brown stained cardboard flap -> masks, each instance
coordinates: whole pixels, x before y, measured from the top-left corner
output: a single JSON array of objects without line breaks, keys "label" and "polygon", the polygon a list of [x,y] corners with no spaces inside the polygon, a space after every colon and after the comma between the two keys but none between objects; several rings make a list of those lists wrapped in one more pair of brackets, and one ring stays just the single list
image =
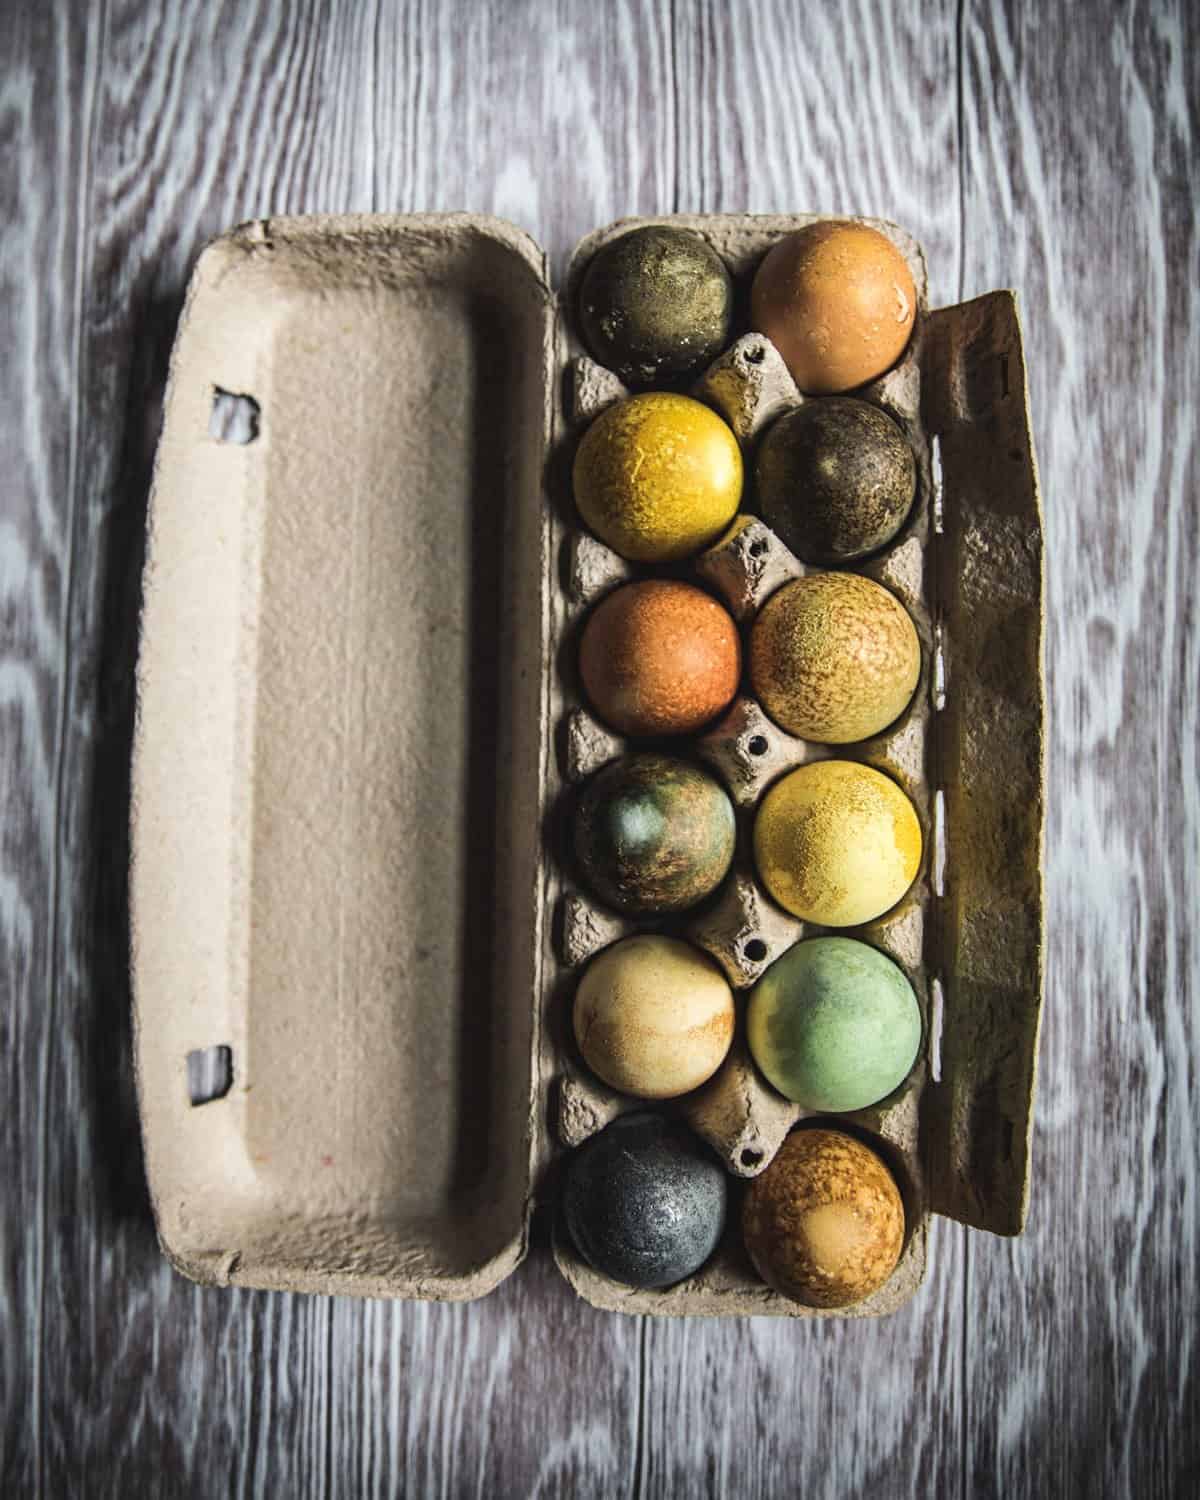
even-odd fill
[{"label": "brown stained cardboard flap", "polygon": [[945,709],[939,717],[938,774],[946,800],[946,896],[940,907],[944,1000],[941,1079],[926,1100],[931,1207],[953,1218],[1006,1235],[1021,1232],[1028,1203],[1030,1137],[1042,988],[1043,910],[1041,859],[1044,808],[1043,725],[1043,578],[1041,517],[1019,326],[1013,293],[997,292],[929,315],[925,339],[925,421],[941,447],[944,531],[935,541],[936,607],[943,627],[947,680]]},{"label": "brown stained cardboard flap", "polygon": [[[555,324],[540,251],[513,227],[469,215],[409,218],[277,220],[245,227],[210,246],[197,265],[177,341],[152,505],[134,772],[134,963],[139,1091],[159,1237],[176,1266],[198,1279],[310,1290],[438,1297],[479,1296],[510,1270],[524,1251],[536,1138],[536,1021],[542,947],[539,815],[545,751],[543,456],[550,438],[549,375]],[[222,1099],[190,1104],[187,1053],[215,1045],[232,1051],[232,1087]],[[209,427],[219,393],[257,404],[257,436],[224,442]]]}]

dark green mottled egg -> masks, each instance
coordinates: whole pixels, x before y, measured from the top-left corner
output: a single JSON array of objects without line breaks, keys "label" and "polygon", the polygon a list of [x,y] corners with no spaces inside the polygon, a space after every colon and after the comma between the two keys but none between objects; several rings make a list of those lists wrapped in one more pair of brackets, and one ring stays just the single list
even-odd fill
[{"label": "dark green mottled egg", "polygon": [[600,248],[584,274],[580,297],[580,322],[584,339],[592,355],[632,386],[669,383],[697,372],[720,354],[730,337],[734,293],[727,268],[709,244],[691,231],[663,226],[648,226],[633,230]]},{"label": "dark green mottled egg", "polygon": [[605,767],[587,784],[577,806],[574,823],[574,851],[582,877],[598,898],[622,911],[635,914],[679,911],[694,905],[715,890],[729,869],[735,845],[735,818],[730,798],[713,775],[680,759],[649,753],[630,754]]},{"label": "dark green mottled egg", "polygon": [[901,429],[886,413],[867,403],[846,396],[810,401],[779,419],[769,429],[760,445],[754,469],[762,518],[800,559],[817,564],[835,564],[864,557],[893,541],[908,515],[916,493],[916,466],[912,449]]}]

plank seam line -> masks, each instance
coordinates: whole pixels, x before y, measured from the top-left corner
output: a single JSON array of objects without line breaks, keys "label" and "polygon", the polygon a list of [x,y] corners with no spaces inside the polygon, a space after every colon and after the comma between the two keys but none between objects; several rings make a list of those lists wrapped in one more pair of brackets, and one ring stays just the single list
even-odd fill
[{"label": "plank seam line", "polygon": [[638,1352],[638,1377],[636,1399],[634,1461],[632,1500],[642,1500],[645,1478],[646,1423],[645,1419],[647,1396],[647,1356],[649,1316],[642,1313],[639,1317]]},{"label": "plank seam line", "polygon": [[959,237],[957,297],[960,303],[965,297],[966,226],[965,107],[965,50],[966,0],[957,0],[955,27],[956,69],[956,118]]},{"label": "plank seam line", "polygon": [[[62,924],[60,907],[63,794],[72,662],[71,621],[75,590],[76,527],[79,510],[81,410],[85,345],[84,308],[90,269],[91,226],[89,213],[94,172],[96,99],[99,93],[107,31],[108,9],[106,0],[101,4],[94,55],[85,40],[84,76],[83,147],[76,200],[75,261],[72,291],[73,332],[71,349],[73,384],[69,422],[66,535],[63,593],[60,613],[61,659],[55,730],[49,889],[49,969],[45,1010],[45,1038],[38,1075],[36,1268],[35,1279],[36,1309],[35,1371],[32,1383],[36,1440],[35,1495],[45,1494],[46,1453],[44,1336],[48,1229],[47,1170],[50,1130],[48,1097],[60,988],[59,941]],[[63,43],[69,59],[70,25],[68,21]]]},{"label": "plank seam line", "polygon": [[[966,98],[965,41],[967,0],[957,0],[955,22],[956,75],[956,111],[959,255],[957,299],[960,304],[965,299],[966,243]],[[958,1231],[962,1238],[963,1258],[959,1370],[962,1431],[960,1447],[960,1500],[968,1500],[970,1461],[969,1451],[970,1437],[968,1377],[969,1373],[968,1337],[970,1325],[969,1277],[970,1265],[970,1230],[959,1226]]]},{"label": "plank seam line", "polygon": [[371,62],[369,77],[371,121],[369,134],[370,148],[370,203],[372,212],[395,211],[390,203],[381,211],[380,194],[378,137],[379,133],[379,110],[378,87],[381,16],[381,6],[376,3],[372,17]]},{"label": "plank seam line", "polygon": [[680,139],[679,116],[679,84],[677,50],[677,27],[676,0],[670,0],[669,17],[670,38],[669,53],[672,111],[671,118],[672,140],[672,170],[673,182],[672,213],[678,214],[680,210]]},{"label": "plank seam line", "polygon": [[325,1380],[323,1422],[325,1431],[324,1458],[324,1492],[326,1500],[330,1500],[334,1493],[334,1436],[332,1415],[335,1396],[333,1370],[334,1346],[334,1298],[326,1298],[325,1303],[326,1318],[325,1339]]}]

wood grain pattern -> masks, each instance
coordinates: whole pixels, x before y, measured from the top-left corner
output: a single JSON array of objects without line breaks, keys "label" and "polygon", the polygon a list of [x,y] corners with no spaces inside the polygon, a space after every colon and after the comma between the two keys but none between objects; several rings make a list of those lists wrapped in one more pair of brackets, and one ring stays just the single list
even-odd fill
[{"label": "wood grain pattern", "polygon": [[964,272],[967,295],[1007,280],[1022,290],[1046,523],[1050,784],[1047,871],[1049,949],[1030,1231],[1012,1245],[971,1237],[965,1296],[976,1320],[968,1362],[966,1476],[976,1494],[1189,1494],[1200,1484],[1200,1373],[1196,1368],[1200,1278],[1196,981],[1200,959],[1192,927],[1200,908],[1197,737],[1200,648],[1193,588],[1198,545],[1196,423],[1200,249],[1196,212],[1196,104],[1200,96],[1194,7],[1147,4],[1126,7],[1099,26],[1079,26],[1069,11],[1016,3],[968,10],[964,29],[966,146]]},{"label": "wood grain pattern", "polygon": [[114,5],[62,8],[64,34],[74,34],[86,12],[96,75],[86,147],[75,171],[87,204],[86,237],[81,255],[81,326],[73,373],[81,413],[75,440],[76,487],[62,498],[74,579],[66,634],[70,650],[58,666],[69,711],[61,751],[63,792],[58,831],[65,872],[52,910],[60,932],[53,981],[59,1000],[48,1060],[47,1194],[40,1355],[45,1396],[37,1439],[39,1494],[142,1493],[152,1484],[167,1494],[258,1494],[268,1471],[284,1489],[300,1492],[325,1470],[329,1309],[252,1296],[211,1300],[177,1280],[160,1262],[147,1216],[130,1067],[126,895],[128,758],[145,509],[162,382],[187,268],[200,243],[237,213],[230,195],[290,190],[297,178],[320,199],[322,158],[304,131],[247,133],[244,123],[258,112],[306,115],[313,74],[309,30],[316,8],[206,9],[190,31],[174,15]]},{"label": "wood grain pattern", "polygon": [[[1196,1029],[1197,793],[1196,450],[1200,252],[1195,205],[1199,31],[1187,0],[1098,12],[1012,0],[894,5],[540,0],[166,3],[27,3],[0,8],[0,138],[6,229],[0,247],[6,483],[0,494],[0,782],[4,795],[0,914],[3,1212],[0,1216],[0,1491],[7,1495],[728,1495],[880,1493],[1183,1495],[1200,1468]],[[1012,1244],[938,1225],[926,1288],[887,1323],[666,1322],[605,1317],[574,1300],[539,1243],[523,1269],[482,1304],[450,1307],[198,1290],[176,1278],[158,1256],[147,1214],[130,1074],[125,893],[128,756],[144,512],[162,380],[186,273],[203,240],[238,220],[274,211],[467,208],[512,217],[547,245],[556,275],[582,233],[626,212],[816,208],[891,215],[924,241],[935,303],[1014,283],[1022,296],[1047,518],[1052,756],[1048,858],[1051,944],[1031,1230]]]},{"label": "wood grain pattern", "polygon": [[[0,542],[0,709],[3,863],[0,869],[0,965],[5,991],[0,1033],[3,1085],[0,1142],[4,1163],[4,1210],[0,1222],[0,1360],[4,1416],[1,1473],[12,1492],[35,1492],[41,1480],[41,1444],[49,1385],[44,1367],[49,1225],[55,1212],[54,1151],[58,1130],[52,1102],[56,1032],[62,1006],[60,957],[70,940],[60,924],[60,899],[71,883],[70,859],[61,836],[64,803],[71,795],[65,752],[72,709],[66,674],[74,649],[70,634],[73,576],[71,536],[79,480],[78,447],[81,419],[76,376],[83,317],[88,182],[72,168],[87,151],[98,64],[95,32],[58,16],[38,17],[5,12],[0,23],[0,53],[6,58],[0,119],[5,160],[16,169],[5,173],[5,232],[0,262],[4,315],[3,412],[7,482]],[[52,199],[43,188],[56,179],[67,189]]]}]

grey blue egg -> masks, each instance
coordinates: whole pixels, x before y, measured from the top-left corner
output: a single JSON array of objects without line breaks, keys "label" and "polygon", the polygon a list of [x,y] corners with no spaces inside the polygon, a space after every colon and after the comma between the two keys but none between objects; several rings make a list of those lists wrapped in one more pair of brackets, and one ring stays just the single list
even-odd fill
[{"label": "grey blue egg", "polygon": [[681,1124],[656,1114],[641,1111],[620,1117],[578,1149],[567,1162],[563,1192],[563,1210],[566,1226],[580,1254],[594,1269],[620,1283],[637,1288],[666,1287],[695,1273],[715,1251],[724,1230],[728,1192],[725,1171],[708,1149]]}]

